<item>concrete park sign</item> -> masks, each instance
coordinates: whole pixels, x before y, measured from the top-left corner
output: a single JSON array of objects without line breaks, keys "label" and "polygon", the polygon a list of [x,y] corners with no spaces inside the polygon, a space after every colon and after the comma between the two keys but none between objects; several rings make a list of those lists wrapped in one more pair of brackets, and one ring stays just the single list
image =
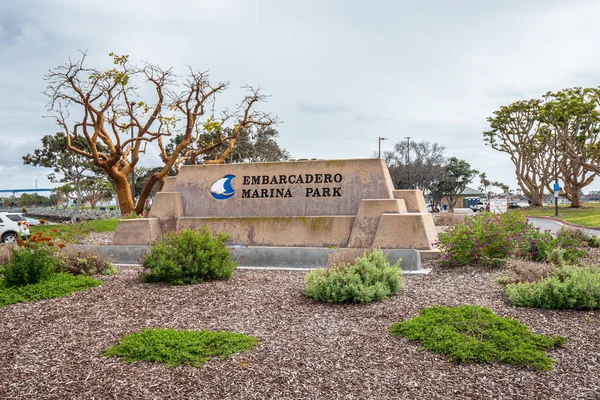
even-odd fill
[{"label": "concrete park sign", "polygon": [[345,248],[403,248],[430,249],[437,236],[432,217],[427,211],[422,192],[414,190],[395,190],[386,165],[382,159],[356,159],[261,163],[183,166],[177,176],[168,178],[161,192],[157,194],[148,219],[121,220],[115,238],[115,244],[147,244],[162,233],[180,228],[200,228],[207,225],[214,231],[223,231],[230,234],[233,242],[250,246],[323,247],[333,246]]}]

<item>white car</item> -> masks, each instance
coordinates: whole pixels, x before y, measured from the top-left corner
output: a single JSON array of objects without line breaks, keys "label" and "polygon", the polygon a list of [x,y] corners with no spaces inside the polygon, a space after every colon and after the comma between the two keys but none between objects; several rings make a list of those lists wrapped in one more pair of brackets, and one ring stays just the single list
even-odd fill
[{"label": "white car", "polygon": [[489,204],[479,201],[479,202],[470,206],[471,210],[472,210],[475,212],[479,211],[481,212],[485,211],[489,211]]},{"label": "white car", "polygon": [[26,237],[30,235],[29,224],[26,219],[19,213],[0,212],[0,243],[14,243],[19,236]]}]

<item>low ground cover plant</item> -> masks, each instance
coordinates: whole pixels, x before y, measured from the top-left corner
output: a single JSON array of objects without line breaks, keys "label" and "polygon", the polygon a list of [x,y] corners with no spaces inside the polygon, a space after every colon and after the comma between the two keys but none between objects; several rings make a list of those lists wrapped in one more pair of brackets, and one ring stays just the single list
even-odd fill
[{"label": "low ground cover plant", "polygon": [[566,266],[555,269],[552,275],[537,282],[511,284],[507,285],[505,289],[510,301],[517,306],[532,307],[548,309],[600,309],[600,270],[596,267],[591,266],[583,268],[570,266]]},{"label": "low ground cover plant", "polygon": [[436,353],[449,356],[451,360],[459,362],[476,362],[487,363],[495,360],[510,364],[528,366],[543,370],[552,369],[553,361],[545,355],[545,350],[560,346],[566,342],[565,337],[557,336],[536,335],[532,333],[527,326],[513,319],[497,316],[491,310],[482,307],[465,305],[457,308],[451,308],[435,306],[420,310],[419,316],[409,320],[396,323],[389,328],[390,335],[401,336],[419,343],[426,349]]},{"label": "low ground cover plant", "polygon": [[168,367],[174,367],[180,365],[189,365],[197,367],[212,358],[219,357],[223,359],[237,353],[241,353],[257,347],[258,342],[255,337],[239,333],[222,331],[218,332],[204,330],[200,331],[180,331],[172,329],[144,329],[140,332],[128,335],[120,339],[118,344],[111,347],[103,353],[104,356],[111,357],[118,356],[129,362],[133,362],[142,360],[163,363]]},{"label": "low ground cover plant", "polygon": [[232,259],[230,249],[225,245],[230,236],[222,233],[212,234],[207,227],[200,231],[185,229],[175,232],[168,232],[152,245],[150,252],[143,258],[143,267],[148,271],[143,275],[143,279],[148,282],[169,282],[173,284],[190,284],[207,280],[226,280],[231,279],[238,264]]},{"label": "low ground cover plant", "polygon": [[98,286],[103,282],[93,278],[81,275],[76,276],[65,273],[59,273],[51,275],[47,280],[34,284],[30,284],[22,286],[7,286],[2,278],[0,281],[0,308],[8,305],[17,303],[62,297],[66,296],[74,292]]},{"label": "low ground cover plant", "polygon": [[465,218],[464,222],[450,227],[438,235],[437,247],[441,250],[441,265],[448,267],[473,264],[488,265],[499,265],[505,263],[506,259],[512,257],[535,261],[563,263],[574,263],[588,253],[588,241],[568,231],[562,231],[555,239],[549,231],[543,232],[529,224],[525,216],[520,213],[509,212],[501,214],[482,213],[472,217]]},{"label": "low ground cover plant", "polygon": [[319,301],[334,303],[344,302],[367,303],[384,299],[393,295],[400,290],[402,283],[402,273],[400,267],[401,259],[395,265],[390,265],[384,252],[380,250],[373,250],[356,259],[353,263],[339,263],[325,269],[317,269],[305,275],[305,294]]}]

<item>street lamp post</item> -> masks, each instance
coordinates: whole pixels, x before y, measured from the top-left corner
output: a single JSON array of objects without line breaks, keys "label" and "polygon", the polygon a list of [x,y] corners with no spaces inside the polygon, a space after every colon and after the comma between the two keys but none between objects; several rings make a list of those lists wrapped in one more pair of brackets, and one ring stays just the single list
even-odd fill
[{"label": "street lamp post", "polygon": [[[134,167],[132,167],[131,170],[132,178],[131,191],[132,199],[135,206],[135,174]],[[131,140],[132,140],[131,144],[132,148],[131,153],[131,161],[133,164],[134,156],[133,151],[134,141],[133,143],[134,134],[133,123],[131,126]],[[133,119],[133,109],[136,103],[134,102],[130,102],[131,108],[131,119]]]},{"label": "street lamp post", "polygon": [[407,140],[407,174],[408,186],[409,190],[411,188],[410,177],[410,138],[412,137],[405,137]]},{"label": "street lamp post", "polygon": [[554,136],[554,171],[555,177],[554,192],[555,212],[555,216],[558,216],[558,197],[559,187],[557,169],[557,134],[555,129]]},{"label": "street lamp post", "polygon": [[379,149],[378,154],[378,158],[381,158],[381,142],[382,140],[386,140],[389,138],[382,137],[378,137],[378,147]]}]

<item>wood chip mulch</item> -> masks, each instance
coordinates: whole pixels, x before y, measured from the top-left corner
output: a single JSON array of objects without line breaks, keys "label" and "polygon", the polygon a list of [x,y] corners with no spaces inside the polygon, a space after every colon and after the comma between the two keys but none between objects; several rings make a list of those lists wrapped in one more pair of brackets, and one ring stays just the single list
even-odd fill
[{"label": "wood chip mulch", "polygon": [[[140,283],[138,267],[122,267],[117,275],[103,278],[104,285],[65,298],[13,305],[0,309],[0,399],[384,399],[600,399],[600,311],[550,311],[512,307],[493,280],[505,271],[473,267],[444,271],[435,268],[429,276],[405,276],[406,286],[402,294],[381,302],[364,305],[330,305],[314,302],[303,295],[303,272],[239,270],[231,281],[182,286]],[[448,306],[474,304],[489,307],[499,315],[517,318],[537,333],[565,335],[568,340],[565,346],[548,353],[557,366],[548,372],[496,363],[486,365],[452,363],[446,358],[421,349],[418,344],[387,335],[386,328],[395,322],[416,316],[419,309],[434,304]],[[145,327],[191,329],[231,330],[257,336],[261,342],[258,348],[230,359],[209,361],[202,369],[185,366],[167,369],[163,365],[146,362],[128,364],[116,358],[105,358],[98,355],[119,338]]]}]

